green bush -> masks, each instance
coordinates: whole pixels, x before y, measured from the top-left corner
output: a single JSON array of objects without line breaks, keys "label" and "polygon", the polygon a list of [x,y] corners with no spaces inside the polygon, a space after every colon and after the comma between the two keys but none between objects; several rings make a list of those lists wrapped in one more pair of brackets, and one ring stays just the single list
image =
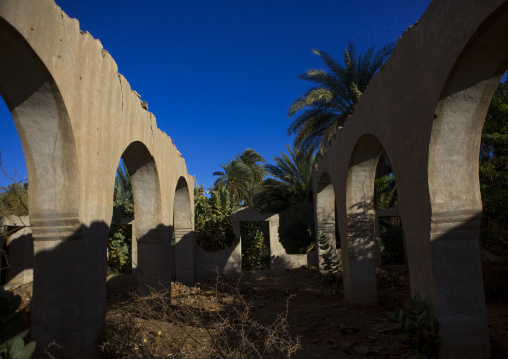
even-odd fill
[{"label": "green bush", "polygon": [[334,252],[332,246],[330,246],[325,236],[322,231],[318,231],[318,245],[320,250],[324,251],[324,253],[320,255],[323,260],[323,270],[326,272],[325,277],[325,281],[330,284],[334,292],[338,292],[342,279],[342,277],[339,273],[340,265],[337,256]]},{"label": "green bush", "polygon": [[108,243],[108,274],[125,273],[130,273],[132,268],[131,253],[132,229],[132,225],[111,225]]},{"label": "green bush", "polygon": [[306,253],[315,240],[314,221],[314,209],[312,204],[305,203],[291,205],[291,207],[279,214],[280,221],[279,230],[279,235],[280,241],[288,254],[299,254]]},{"label": "green bush", "polygon": [[204,249],[208,251],[215,251],[230,247],[237,241],[231,225],[230,217],[239,207],[234,198],[224,186],[217,190],[213,190],[209,199],[204,194],[204,186],[194,188],[195,214],[195,238],[198,244]]},{"label": "green bush", "polygon": [[404,336],[403,343],[409,346],[408,354],[410,358],[437,358],[437,350],[440,342],[439,331],[439,324],[436,318],[429,313],[427,305],[421,298],[420,294],[416,294],[413,298],[404,302],[405,311],[397,307],[394,312],[386,312],[389,321],[399,325],[397,332]]},{"label": "green bush", "polygon": [[29,333],[28,329],[16,335],[17,330],[18,331],[21,324],[24,312],[23,310],[18,310],[21,303],[21,297],[18,295],[14,295],[12,292],[4,290],[4,288],[0,286],[0,359],[28,359],[34,352],[36,344],[32,342],[25,345],[24,338]]},{"label": "green bush", "polygon": [[242,270],[270,270],[270,255],[268,239],[269,239],[268,228],[261,228],[262,223],[248,222],[243,222],[241,226],[242,248]]}]

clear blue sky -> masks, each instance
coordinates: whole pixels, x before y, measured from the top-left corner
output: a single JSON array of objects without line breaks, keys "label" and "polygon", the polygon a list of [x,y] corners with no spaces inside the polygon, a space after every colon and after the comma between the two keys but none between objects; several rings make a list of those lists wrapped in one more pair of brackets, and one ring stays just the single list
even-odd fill
[{"label": "clear blue sky", "polygon": [[[285,149],[285,144],[294,140],[285,134],[290,121],[285,115],[289,104],[309,87],[309,83],[296,78],[307,69],[324,66],[310,50],[317,48],[342,59],[343,50],[351,40],[361,52],[373,45],[379,47],[397,40],[407,28],[419,19],[431,0],[360,0],[356,1],[328,0],[195,0],[179,1],[57,0],[57,4],[70,16],[78,19],[82,30],[90,32],[114,58],[121,73],[127,78],[133,90],[139,93],[157,118],[158,127],[169,135],[186,160],[189,173],[196,176],[197,184],[210,187],[214,180],[213,172],[220,170],[219,165],[247,148],[253,148],[269,161]],[[23,154],[13,121],[4,103],[0,100],[0,149],[3,153],[2,161],[5,168],[15,169],[19,180],[27,177]],[[10,181],[0,173],[0,186],[4,186]]]}]

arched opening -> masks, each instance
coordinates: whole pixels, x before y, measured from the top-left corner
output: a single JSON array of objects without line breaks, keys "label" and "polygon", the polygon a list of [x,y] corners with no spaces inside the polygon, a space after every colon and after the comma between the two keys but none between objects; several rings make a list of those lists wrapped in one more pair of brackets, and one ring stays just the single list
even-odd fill
[{"label": "arched opening", "polygon": [[194,246],[193,214],[189,189],[185,178],[180,177],[176,186],[174,202],[174,216],[173,214],[175,247],[174,246],[175,276],[176,280],[187,285],[193,284],[195,279]]},{"label": "arched opening", "polygon": [[319,268],[322,269],[324,265],[323,254],[330,252],[336,254],[340,260],[341,254],[337,252],[337,247],[340,247],[340,238],[338,238],[338,226],[336,218],[337,214],[337,210],[335,198],[335,193],[330,176],[325,171],[321,176],[317,184],[315,217],[316,229],[316,237],[318,241],[316,244],[318,258]]},{"label": "arched opening", "polygon": [[134,219],[135,218],[133,192],[129,173],[124,161],[121,159],[116,172],[113,197],[113,211],[108,240],[108,249],[107,253],[108,259],[108,275],[123,273],[126,274],[131,273],[136,274],[137,258],[137,250],[135,238],[133,235]]},{"label": "arched opening", "polygon": [[270,245],[270,230],[268,221],[241,221],[240,224],[241,251],[242,261],[242,271],[263,270],[271,270],[270,257],[271,250]]},{"label": "arched opening", "polygon": [[487,110],[500,79],[508,66],[508,4],[503,4],[479,27],[456,61],[443,89],[436,110],[429,150],[428,174],[429,190],[432,211],[431,220],[430,245],[435,296],[432,300],[432,305],[440,324],[442,338],[441,353],[445,358],[457,353],[467,353],[472,357],[483,357],[489,354],[489,342],[479,243],[482,206],[479,176],[479,158],[482,128]]},{"label": "arched opening", "polygon": [[398,203],[396,180],[393,171],[392,166],[387,153],[383,150],[380,156],[376,171],[375,187],[374,206],[376,215],[375,222],[375,237],[379,252],[379,258],[376,259],[378,267],[382,265],[400,265],[407,264],[407,255],[406,244]]},{"label": "arched opening", "polygon": [[[98,319],[104,315],[105,302],[96,306],[97,299],[104,294],[105,286],[93,284],[99,274],[92,270],[87,273],[88,265],[84,250],[83,232],[79,218],[80,201],[79,172],[75,141],[68,113],[58,86],[45,66],[21,34],[2,18],[0,20],[0,92],[12,115],[22,144],[28,175],[28,204],[34,239],[34,272],[32,322],[32,335],[43,348],[53,340],[66,347],[73,347],[82,354],[92,347],[101,332],[102,322]],[[76,349],[75,342],[81,343],[82,347]],[[81,316],[83,312],[89,313],[86,317]],[[69,333],[75,335],[71,341]]]},{"label": "arched opening", "polygon": [[26,167],[20,140],[10,112],[2,98],[0,96],[0,132],[4,137],[0,149],[0,242],[0,269],[0,284],[8,287],[33,282],[33,241],[28,213],[28,182],[26,176]]},{"label": "arched opening", "polygon": [[135,222],[133,236],[135,240],[132,245],[132,266],[136,268],[136,272],[138,279],[138,287],[165,285],[167,278],[164,274],[164,260],[163,239],[167,231],[161,224],[160,187],[157,169],[154,159],[147,148],[143,143],[137,141],[132,143],[126,148],[121,157],[124,162],[128,172],[132,188],[132,195],[134,204]]}]

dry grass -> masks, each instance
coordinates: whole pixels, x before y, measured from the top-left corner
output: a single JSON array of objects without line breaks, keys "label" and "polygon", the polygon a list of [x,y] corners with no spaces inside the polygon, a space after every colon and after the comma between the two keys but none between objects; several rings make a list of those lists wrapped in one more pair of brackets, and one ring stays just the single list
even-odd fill
[{"label": "dry grass", "polygon": [[292,338],[289,332],[288,320],[289,297],[284,312],[277,314],[270,325],[265,325],[258,322],[251,311],[251,304],[245,301],[238,288],[238,284],[234,286],[224,283],[218,275],[214,285],[202,288],[189,288],[177,283],[173,285],[173,297],[168,289],[148,288],[144,296],[131,293],[130,299],[114,304],[107,314],[106,327],[106,337],[101,349],[107,358],[291,358],[300,346],[298,337]]}]

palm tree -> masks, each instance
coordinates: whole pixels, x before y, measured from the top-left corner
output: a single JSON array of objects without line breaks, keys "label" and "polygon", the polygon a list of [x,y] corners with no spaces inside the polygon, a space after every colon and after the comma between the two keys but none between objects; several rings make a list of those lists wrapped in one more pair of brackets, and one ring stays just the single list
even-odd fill
[{"label": "palm tree", "polygon": [[263,182],[255,196],[254,202],[257,208],[263,211],[276,212],[286,209],[295,204],[307,203],[311,204],[313,195],[312,184],[312,172],[318,159],[313,148],[297,148],[291,149],[290,145],[286,145],[288,154],[281,152],[280,157],[274,157],[275,164],[269,164],[265,165],[267,173],[273,177],[267,179]]},{"label": "palm tree", "polygon": [[[241,152],[241,154],[236,156],[236,160],[241,162],[248,167],[251,173],[251,180],[252,184],[256,184],[262,182],[264,178],[266,173],[265,168],[263,165],[267,161],[258,153],[252,149],[246,149]],[[258,164],[259,161],[261,164]]]},{"label": "palm tree", "polygon": [[262,182],[265,176],[265,167],[257,162],[263,163],[267,161],[253,149],[245,149],[232,161],[228,160],[227,162],[220,165],[223,171],[218,171],[213,173],[214,176],[219,176],[215,181],[211,189],[216,189],[224,187],[235,197],[238,202],[248,206],[251,203],[252,195],[258,184]]},{"label": "palm tree", "polygon": [[314,240],[313,233],[314,226],[313,205],[312,173],[318,159],[313,148],[292,148],[287,144],[287,153],[282,153],[273,159],[275,163],[265,165],[268,174],[272,176],[264,181],[254,196],[254,207],[262,212],[278,212],[280,217],[279,228],[279,238],[288,253],[305,253]]},{"label": "palm tree", "polygon": [[356,56],[355,46],[350,42],[344,52],[344,65],[325,52],[314,49],[313,53],[319,56],[328,69],[310,69],[298,77],[303,80],[310,81],[317,85],[311,88],[293,102],[287,112],[292,121],[287,131],[288,135],[297,134],[294,143],[295,147],[309,147],[319,148],[321,153],[324,153],[327,143],[339,127],[343,126],[348,117],[353,113],[354,107],[367,87],[371,79],[393,50],[394,44],[389,44],[374,53],[374,47],[369,48],[362,56],[361,52]]},{"label": "palm tree", "polygon": [[116,173],[114,192],[114,196],[113,201],[114,201],[113,212],[113,222],[118,222],[125,218],[130,218],[134,216],[134,204],[132,188],[130,176],[125,162],[121,160]]},{"label": "palm tree", "polygon": [[245,201],[247,189],[251,176],[250,170],[243,162],[235,160],[232,161],[228,159],[227,162],[220,165],[223,171],[217,171],[212,174],[215,176],[219,176],[214,183],[212,189],[218,189],[224,187],[233,195],[238,202]]}]

